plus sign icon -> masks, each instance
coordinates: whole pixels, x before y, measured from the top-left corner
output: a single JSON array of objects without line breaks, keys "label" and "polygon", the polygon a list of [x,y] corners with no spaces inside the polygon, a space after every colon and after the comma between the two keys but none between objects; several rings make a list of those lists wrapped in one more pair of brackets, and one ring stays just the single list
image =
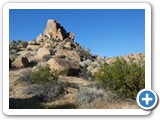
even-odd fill
[{"label": "plus sign icon", "polygon": [[137,102],[140,107],[145,110],[150,110],[156,106],[158,100],[157,95],[153,90],[150,90],[144,89],[140,91],[137,96]]}]

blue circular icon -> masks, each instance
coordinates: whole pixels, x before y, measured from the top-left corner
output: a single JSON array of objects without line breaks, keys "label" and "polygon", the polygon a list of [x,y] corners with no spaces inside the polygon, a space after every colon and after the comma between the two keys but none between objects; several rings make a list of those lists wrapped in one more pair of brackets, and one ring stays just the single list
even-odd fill
[{"label": "blue circular icon", "polygon": [[149,110],[153,108],[154,108],[157,103],[157,94],[152,90],[150,90],[144,89],[140,91],[137,96],[137,102],[138,104],[142,109]]}]

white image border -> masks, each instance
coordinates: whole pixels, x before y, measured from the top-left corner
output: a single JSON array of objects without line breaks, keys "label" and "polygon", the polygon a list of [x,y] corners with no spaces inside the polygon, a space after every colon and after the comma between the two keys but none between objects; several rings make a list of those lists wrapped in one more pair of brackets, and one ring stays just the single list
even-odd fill
[{"label": "white image border", "polygon": [[149,4],[145,3],[8,3],[3,6],[3,112],[7,115],[147,115],[151,112],[140,109],[9,109],[9,58],[9,9],[145,9],[145,89],[151,89],[151,7]]}]

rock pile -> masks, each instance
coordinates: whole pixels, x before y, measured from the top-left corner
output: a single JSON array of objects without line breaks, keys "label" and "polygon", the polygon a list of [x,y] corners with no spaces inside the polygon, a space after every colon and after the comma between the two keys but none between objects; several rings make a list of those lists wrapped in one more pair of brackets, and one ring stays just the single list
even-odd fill
[{"label": "rock pile", "polygon": [[[20,68],[31,67],[36,68],[30,64],[35,63],[34,65],[43,64],[43,62],[45,62],[44,64],[48,63],[51,69],[60,70],[64,70],[66,71],[68,75],[78,75],[80,71],[80,70],[83,66],[81,66],[81,63],[85,61],[81,61],[80,57],[82,58],[84,57],[80,51],[86,52],[80,46],[80,45],[74,42],[74,34],[70,32],[67,32],[61,24],[54,20],[48,20],[46,27],[43,34],[41,34],[34,40],[28,41],[30,42],[18,41],[19,42],[13,41],[11,42],[9,47],[10,51],[9,60],[9,66],[15,68]],[[85,65],[86,68],[88,66],[86,65]]]},{"label": "rock pile", "polygon": [[[20,39],[17,43],[16,41],[12,41],[9,46],[9,51],[10,49],[9,56],[9,67],[18,68],[33,67],[37,65],[38,64],[49,64],[51,69],[60,70],[58,69],[67,71],[67,74],[72,76],[73,75],[78,75],[81,70],[82,69],[90,72],[93,74],[99,70],[100,65],[106,62],[109,64],[113,62],[116,58],[101,58],[97,55],[93,55],[90,53],[90,49],[84,50],[80,45],[75,42],[74,41],[74,34],[70,32],[67,32],[63,26],[55,20],[53,20],[49,19],[47,23],[46,27],[43,34],[41,34],[34,40],[32,40],[28,42],[20,41]],[[136,59],[141,59],[142,56],[144,59],[144,54],[139,55],[134,54],[129,56]],[[126,61],[129,61],[128,56],[125,56]]]}]

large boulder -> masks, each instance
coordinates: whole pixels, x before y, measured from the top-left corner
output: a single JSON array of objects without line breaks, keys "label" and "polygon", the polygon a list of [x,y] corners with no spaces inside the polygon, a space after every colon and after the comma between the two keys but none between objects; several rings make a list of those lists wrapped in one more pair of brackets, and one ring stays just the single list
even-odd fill
[{"label": "large boulder", "polygon": [[31,51],[37,50],[42,46],[38,45],[31,45],[31,44],[27,46],[27,50],[33,50]]},{"label": "large boulder", "polygon": [[17,53],[21,56],[26,56],[30,63],[31,62],[36,61],[37,52],[35,51],[20,51]]},{"label": "large boulder", "polygon": [[48,42],[46,42],[43,47],[46,48],[51,48],[52,46],[52,44]]},{"label": "large boulder", "polygon": [[30,41],[27,43],[30,45],[36,45],[36,41],[34,40]]},{"label": "large boulder", "polygon": [[80,57],[78,53],[74,51],[66,50],[62,49],[58,49],[56,53],[54,54],[59,55],[64,55],[70,60],[76,61],[80,61]]},{"label": "large boulder", "polygon": [[53,58],[65,59],[67,57],[63,54],[57,54],[59,55],[54,55]]},{"label": "large boulder", "polygon": [[59,60],[61,59],[52,58],[47,62],[50,67],[51,70],[65,70],[64,66],[62,66],[59,64]]},{"label": "large boulder", "polygon": [[46,48],[39,48],[37,52],[37,56],[40,60],[41,59],[45,56],[48,55],[50,55],[50,51]]},{"label": "large boulder", "polygon": [[74,61],[70,61],[62,59],[59,59],[51,58],[48,62],[49,65],[51,70],[60,70],[68,72],[67,73],[67,75],[71,76],[78,75],[80,71],[80,64],[78,62]]},{"label": "large boulder", "polygon": [[12,67],[17,68],[24,68],[28,67],[29,63],[28,59],[26,58],[28,57],[24,57],[20,56],[19,57],[15,59],[16,60],[12,63]]},{"label": "large boulder", "polygon": [[46,27],[44,31],[44,35],[46,35],[50,38],[54,37],[54,38],[62,40],[66,38],[67,36],[66,30],[56,21],[51,19],[49,20],[48,21]]}]

